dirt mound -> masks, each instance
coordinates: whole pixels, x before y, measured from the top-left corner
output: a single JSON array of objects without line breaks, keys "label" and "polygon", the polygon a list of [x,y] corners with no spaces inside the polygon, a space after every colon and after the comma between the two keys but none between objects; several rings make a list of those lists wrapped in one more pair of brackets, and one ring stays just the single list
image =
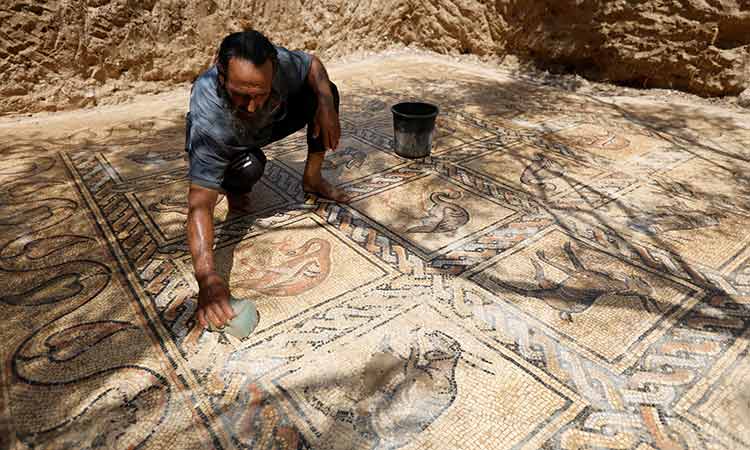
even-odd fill
[{"label": "dirt mound", "polygon": [[746,0],[668,0],[599,2],[592,0],[519,1],[515,0],[373,0],[365,1],[325,0],[317,2],[275,0],[11,0],[0,7],[0,73],[5,81],[0,89],[0,114],[75,108],[122,101],[134,93],[158,91],[173,83],[189,81],[209,64],[220,38],[228,32],[252,27],[265,31],[275,43],[316,52],[328,58],[360,50],[378,50],[397,45],[413,45],[448,54],[470,53],[485,56],[515,54],[554,70],[579,72],[590,78],[648,87],[671,87],[707,96],[739,94],[750,80],[750,33],[741,31],[750,29],[750,3]]},{"label": "dirt mound", "polygon": [[513,26],[507,30],[509,46],[515,52],[549,64],[557,64],[562,71],[574,70],[588,77],[642,87],[674,88],[705,96],[738,95],[750,79],[750,3],[746,0],[656,0],[642,1],[620,0],[605,2],[593,0],[557,0],[540,2],[526,2],[533,7],[509,8],[501,13]]}]

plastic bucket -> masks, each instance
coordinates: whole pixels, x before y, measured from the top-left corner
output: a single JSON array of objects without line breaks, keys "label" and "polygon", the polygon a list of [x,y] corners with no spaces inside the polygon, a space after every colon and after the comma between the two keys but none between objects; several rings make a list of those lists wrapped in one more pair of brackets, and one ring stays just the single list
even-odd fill
[{"label": "plastic bucket", "polygon": [[435,105],[429,103],[415,102],[402,102],[391,107],[394,123],[394,151],[400,156],[413,159],[424,158],[430,155],[436,118],[440,109]]}]

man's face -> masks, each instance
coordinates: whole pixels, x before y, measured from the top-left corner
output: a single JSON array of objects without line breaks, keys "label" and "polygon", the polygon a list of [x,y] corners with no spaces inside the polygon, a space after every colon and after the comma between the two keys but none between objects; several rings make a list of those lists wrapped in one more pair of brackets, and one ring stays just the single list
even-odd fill
[{"label": "man's face", "polygon": [[242,118],[251,119],[265,106],[271,94],[273,74],[273,64],[270,59],[258,67],[251,62],[238,58],[230,58],[226,72],[226,78],[224,84],[227,94],[237,114]]}]

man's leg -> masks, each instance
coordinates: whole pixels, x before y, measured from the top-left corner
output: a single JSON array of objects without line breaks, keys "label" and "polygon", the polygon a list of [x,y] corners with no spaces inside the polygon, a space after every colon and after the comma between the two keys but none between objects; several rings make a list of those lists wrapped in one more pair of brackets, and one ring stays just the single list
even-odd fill
[{"label": "man's leg", "polygon": [[[312,194],[341,203],[346,203],[350,200],[349,195],[334,186],[322,176],[322,164],[325,157],[326,150],[322,142],[322,131],[317,138],[313,136],[315,115],[317,111],[317,98],[310,88],[309,101],[313,103],[314,107],[307,119],[307,135],[308,153],[303,176],[303,190],[308,193]],[[340,100],[339,93],[336,85],[331,82],[331,89],[333,94],[335,107],[338,115]]]},{"label": "man's leg", "polygon": [[[311,87],[305,85],[298,94],[289,98],[287,117],[275,127],[272,141],[277,141],[307,126],[307,135],[308,153],[303,176],[303,188],[305,192],[342,203],[348,202],[349,198],[345,192],[336,188],[321,176],[322,163],[325,157],[325,149],[322,142],[322,136],[313,137],[314,121],[317,110],[317,98]],[[334,97],[334,101],[337,112],[339,111],[339,94],[336,85],[331,82],[331,87]]]},{"label": "man's leg", "polygon": [[303,188],[304,192],[344,204],[350,202],[350,196],[344,191],[334,186],[322,176],[321,169],[323,160],[325,156],[325,152],[308,152],[305,169],[303,176]]},{"label": "man's leg", "polygon": [[231,163],[227,171],[222,187],[226,192],[227,200],[230,213],[249,213],[253,203],[250,198],[250,194],[254,186],[260,179],[263,175],[266,163],[266,158],[262,151],[255,149],[248,152],[244,155]]}]

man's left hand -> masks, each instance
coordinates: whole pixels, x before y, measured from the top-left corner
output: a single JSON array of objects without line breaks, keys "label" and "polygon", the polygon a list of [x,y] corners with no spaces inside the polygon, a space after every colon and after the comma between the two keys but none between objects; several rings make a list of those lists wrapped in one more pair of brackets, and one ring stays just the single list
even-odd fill
[{"label": "man's left hand", "polygon": [[322,135],[322,142],[325,149],[333,151],[337,149],[341,133],[339,117],[333,104],[332,97],[326,101],[320,99],[314,122],[313,136],[317,138]]}]

